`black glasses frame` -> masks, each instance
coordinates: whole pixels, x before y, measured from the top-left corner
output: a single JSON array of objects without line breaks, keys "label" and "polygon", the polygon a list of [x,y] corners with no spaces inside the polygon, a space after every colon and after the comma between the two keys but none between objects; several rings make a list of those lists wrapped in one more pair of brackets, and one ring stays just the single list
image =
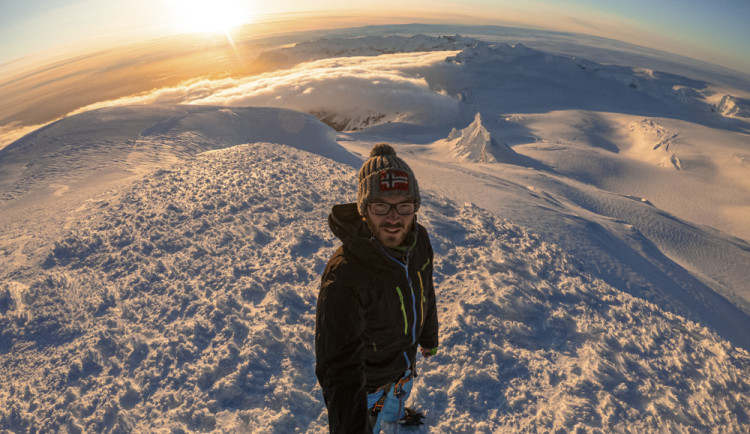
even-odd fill
[{"label": "black glasses frame", "polygon": [[[391,209],[395,209],[396,213],[403,216],[414,214],[416,211],[416,202],[403,202],[395,204],[391,204],[383,202],[369,202],[368,205],[368,210],[371,214],[380,216],[384,216],[390,213]],[[374,204],[379,204],[388,206],[388,210],[384,213],[380,213],[374,212],[372,206]],[[403,212],[399,210],[399,207],[403,205],[410,205],[408,212]]]}]

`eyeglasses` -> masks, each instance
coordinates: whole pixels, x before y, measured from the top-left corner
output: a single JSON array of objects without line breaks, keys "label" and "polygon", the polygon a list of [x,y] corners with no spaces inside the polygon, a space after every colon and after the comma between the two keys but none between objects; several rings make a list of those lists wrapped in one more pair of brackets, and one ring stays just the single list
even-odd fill
[{"label": "eyeglasses", "polygon": [[375,215],[382,216],[389,214],[391,209],[395,209],[397,214],[402,215],[407,215],[414,214],[416,210],[416,203],[412,202],[404,202],[393,205],[391,204],[379,202],[372,202],[368,204],[369,212]]}]

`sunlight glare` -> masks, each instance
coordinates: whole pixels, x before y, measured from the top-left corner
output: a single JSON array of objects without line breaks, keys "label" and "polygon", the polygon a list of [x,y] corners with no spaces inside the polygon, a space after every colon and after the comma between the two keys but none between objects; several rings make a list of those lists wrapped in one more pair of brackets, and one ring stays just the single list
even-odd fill
[{"label": "sunlight glare", "polygon": [[188,33],[228,33],[231,29],[252,21],[253,16],[250,10],[249,2],[238,0],[169,0],[171,10],[174,14],[176,29],[181,32]]}]

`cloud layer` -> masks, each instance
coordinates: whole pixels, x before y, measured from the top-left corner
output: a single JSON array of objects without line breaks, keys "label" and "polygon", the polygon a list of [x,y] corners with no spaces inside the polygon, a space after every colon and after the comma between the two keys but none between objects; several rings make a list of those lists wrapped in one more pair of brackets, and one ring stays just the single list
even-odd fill
[{"label": "cloud layer", "polygon": [[249,77],[216,79],[199,79],[187,81],[177,86],[162,88],[142,94],[98,103],[82,108],[78,112],[106,106],[140,104],[194,104],[228,106],[266,106],[292,109],[308,112],[320,112],[344,114],[353,118],[370,116],[374,114],[395,114],[406,115],[410,121],[418,122],[422,119],[449,116],[457,110],[459,100],[440,89],[432,89],[424,76],[425,69],[443,67],[443,60],[456,52],[415,53],[391,54],[372,57],[351,57],[319,60],[300,64],[292,68]]}]

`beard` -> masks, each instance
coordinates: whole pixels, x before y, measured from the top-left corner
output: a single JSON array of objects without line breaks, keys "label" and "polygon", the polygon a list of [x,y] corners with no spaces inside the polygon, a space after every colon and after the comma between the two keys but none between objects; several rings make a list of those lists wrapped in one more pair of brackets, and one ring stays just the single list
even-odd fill
[{"label": "beard", "polygon": [[[385,247],[395,248],[401,245],[404,241],[412,225],[411,223],[407,224],[400,222],[394,223],[382,222],[377,226],[370,218],[366,218],[366,221],[371,232]],[[398,230],[394,232],[393,230]]]}]

